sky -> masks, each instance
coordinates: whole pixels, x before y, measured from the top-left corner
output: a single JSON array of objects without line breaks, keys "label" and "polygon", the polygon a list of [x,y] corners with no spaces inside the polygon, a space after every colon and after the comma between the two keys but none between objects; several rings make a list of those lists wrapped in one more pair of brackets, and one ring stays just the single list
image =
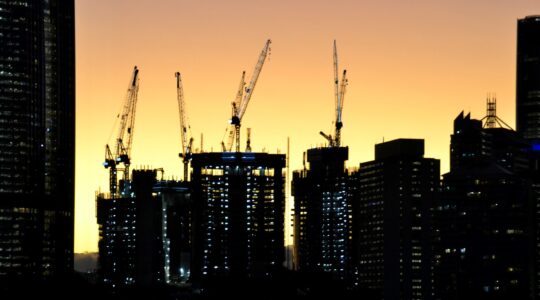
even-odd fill
[{"label": "sky", "polygon": [[179,116],[174,73],[178,70],[182,75],[187,112],[196,150],[200,148],[203,133],[203,151],[220,151],[242,70],[249,79],[267,38],[272,40],[270,55],[264,66],[242,122],[242,150],[245,146],[246,128],[252,128],[251,145],[253,150],[285,154],[290,137],[290,170],[302,169],[302,153],[309,148],[325,145],[318,131],[331,132],[334,113],[332,42],[337,39],[339,69],[346,69],[349,82],[344,102],[342,144],[349,147],[348,168],[358,168],[360,162],[374,160],[374,144],[398,138],[425,138],[425,156],[440,159],[443,174],[449,170],[449,142],[454,118],[463,110],[479,120],[484,114],[487,93],[496,93],[498,116],[515,128],[516,23],[519,18],[540,13],[540,2],[536,0],[394,0],[266,0],[76,0],[76,175],[75,252],[97,251],[98,231],[95,214],[95,192],[108,190],[108,170],[103,167],[105,145],[114,139],[113,127],[125,96],[132,70],[135,65],[141,70],[132,155],[132,168],[143,167],[164,168],[166,178],[181,178],[182,170]]}]

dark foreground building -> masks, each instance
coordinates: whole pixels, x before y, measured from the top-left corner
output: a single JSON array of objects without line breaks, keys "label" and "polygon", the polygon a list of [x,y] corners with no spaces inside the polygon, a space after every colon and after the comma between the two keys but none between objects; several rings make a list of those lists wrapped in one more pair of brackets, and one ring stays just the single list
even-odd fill
[{"label": "dark foreground building", "polygon": [[7,283],[6,279],[40,279],[68,273],[73,270],[74,156],[75,98],[74,1],[38,1],[23,0],[19,1],[0,1],[0,283]]},{"label": "dark foreground building", "polygon": [[285,155],[277,154],[242,152],[194,153],[191,164],[193,169],[192,178],[193,197],[192,246],[193,250],[192,257],[191,275],[195,282],[218,277],[237,278],[272,277],[276,271],[283,267],[285,250],[284,243],[284,214],[285,210],[284,179]]},{"label": "dark foreground building", "polygon": [[517,131],[526,139],[534,142],[540,146],[540,15],[535,16],[529,16],[518,20],[517,27],[517,61],[516,84],[516,115]]},{"label": "dark foreground building", "polygon": [[[516,97],[516,114],[517,132],[529,142],[530,172],[529,176],[532,183],[533,196],[535,203],[540,203],[540,15],[533,15],[517,20],[517,44]],[[537,204],[536,213],[536,234],[537,238],[536,257],[536,269],[540,270],[540,206]],[[535,274],[536,297],[540,298],[540,271],[536,271]]]},{"label": "dark foreground building", "polygon": [[322,272],[327,272],[342,280],[348,278],[350,258],[350,211],[351,207],[348,192],[348,174],[345,168],[345,162],[348,158],[348,147],[326,147],[307,150],[307,160],[309,164],[309,169],[293,172],[292,193],[295,200],[294,222],[295,230],[294,234],[296,250],[296,266],[299,271],[311,273]]},{"label": "dark foreground building", "polygon": [[536,208],[531,196],[531,186],[527,170],[527,143],[514,131],[508,128],[490,126],[489,117],[485,124],[462,113],[454,120],[454,131],[451,138],[451,168],[449,173],[443,175],[443,189],[440,205],[435,213],[439,239],[437,243],[435,258],[435,279],[437,299],[533,299],[535,271],[535,255],[534,216]]},{"label": "dark foreground building", "polygon": [[383,299],[432,299],[433,294],[432,279],[432,238],[434,233],[432,229],[432,211],[436,204],[439,190],[440,163],[438,159],[424,158],[424,140],[416,139],[399,139],[375,145],[375,161],[361,163],[358,173],[359,188],[358,211],[355,215],[354,225],[358,270],[358,287],[362,290],[374,292],[378,290]]}]

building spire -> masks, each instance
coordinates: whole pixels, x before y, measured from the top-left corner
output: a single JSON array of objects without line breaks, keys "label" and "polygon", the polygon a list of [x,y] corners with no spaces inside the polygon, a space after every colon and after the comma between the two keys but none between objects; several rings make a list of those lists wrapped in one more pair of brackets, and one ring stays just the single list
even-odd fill
[{"label": "building spire", "polygon": [[481,119],[481,122],[485,120],[483,128],[504,128],[508,129],[513,130],[510,126],[497,116],[496,111],[496,97],[495,93],[488,93],[486,101],[486,116]]}]

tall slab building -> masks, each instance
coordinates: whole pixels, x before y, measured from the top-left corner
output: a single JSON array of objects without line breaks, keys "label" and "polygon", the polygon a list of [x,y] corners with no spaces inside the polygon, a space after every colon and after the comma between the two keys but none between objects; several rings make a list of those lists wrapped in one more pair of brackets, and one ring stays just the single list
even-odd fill
[{"label": "tall slab building", "polygon": [[523,135],[523,137],[530,141],[540,142],[540,15],[530,16],[518,20],[517,41],[517,63],[516,86],[516,113],[517,131]]},{"label": "tall slab building", "polygon": [[348,193],[348,182],[349,178],[345,163],[348,158],[348,147],[325,147],[307,149],[307,159],[310,168],[293,172],[292,191],[295,201],[295,228],[296,266],[299,271],[314,273],[315,272],[327,272],[331,274],[337,279],[347,279],[350,271],[349,265],[350,261],[350,213],[351,205]]},{"label": "tall slab building", "polygon": [[534,295],[540,298],[540,253],[540,171],[539,173],[540,165],[540,15],[531,15],[517,20],[517,27],[516,97],[516,130],[529,144],[530,174],[529,178],[532,196],[535,207],[535,230],[536,242],[535,255],[536,254]]},{"label": "tall slab building", "polygon": [[74,1],[46,0],[20,0],[16,1],[0,1],[0,282],[5,282],[1,278],[15,279],[20,278],[45,278],[71,271],[73,267],[73,247],[75,103]]},{"label": "tall slab building", "polygon": [[284,179],[285,155],[277,154],[242,152],[222,152],[217,153],[201,153],[193,154],[192,163],[192,197],[193,201],[192,224],[192,251],[191,279],[198,283],[205,280],[225,277],[242,279],[249,278],[272,277],[284,265],[284,214],[285,210]]},{"label": "tall slab building", "polygon": [[440,160],[424,157],[424,139],[398,139],[375,145],[375,160],[362,163],[358,172],[359,188],[358,211],[355,215],[354,228],[358,262],[358,288],[378,292],[383,299],[433,299],[432,274],[432,238],[433,234],[432,221],[432,212],[437,202],[439,187]]}]

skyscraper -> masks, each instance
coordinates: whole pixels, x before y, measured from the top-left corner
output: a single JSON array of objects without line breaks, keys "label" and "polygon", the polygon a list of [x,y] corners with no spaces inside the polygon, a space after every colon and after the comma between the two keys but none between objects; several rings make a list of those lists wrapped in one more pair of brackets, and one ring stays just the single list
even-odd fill
[{"label": "skyscraper", "polygon": [[346,279],[349,271],[350,253],[350,242],[349,238],[350,224],[350,206],[348,194],[348,174],[345,168],[345,162],[348,157],[348,147],[326,147],[307,150],[307,159],[310,168],[293,172],[292,193],[295,199],[295,231],[294,235],[297,257],[297,269],[306,272],[329,272],[339,279]]},{"label": "skyscraper", "polygon": [[192,279],[196,282],[217,277],[242,278],[273,276],[277,270],[283,267],[285,250],[284,243],[284,215],[285,211],[284,180],[285,155],[277,154],[242,152],[222,152],[218,153],[201,153],[193,154],[192,163],[192,195],[193,199],[192,228],[192,260],[191,271]]},{"label": "skyscraper", "polygon": [[161,283],[174,284],[189,280],[191,243],[190,238],[190,225],[191,211],[190,192],[187,182],[157,179],[158,170],[163,175],[163,169],[144,170],[139,169],[132,172],[132,179],[128,185],[128,196],[113,196],[109,193],[99,193],[96,198],[97,216],[97,221],[99,225],[99,269],[100,281],[106,286],[115,288],[133,286],[146,287]]},{"label": "skyscraper", "polygon": [[136,285],[143,287],[165,282],[165,266],[166,258],[165,252],[169,250],[164,244],[165,235],[163,231],[167,229],[164,224],[162,200],[152,194],[156,183],[156,170],[134,170],[132,175],[133,179],[130,183],[130,196],[122,197],[110,197],[110,194],[99,194],[96,200],[97,212],[97,220],[99,225],[99,267],[100,279],[105,286],[116,288]]},{"label": "skyscraper", "polygon": [[516,114],[517,132],[529,142],[530,173],[531,189],[533,200],[536,205],[535,225],[536,229],[536,246],[535,296],[540,298],[540,203],[540,89],[540,14],[519,19],[517,23],[517,59],[516,82]]},{"label": "skyscraper", "polygon": [[431,262],[432,252],[432,210],[435,206],[438,197],[440,166],[439,160],[431,158],[424,158],[424,141],[417,139],[399,139],[375,145],[375,161],[361,163],[357,176],[359,183],[359,198],[356,206],[359,211],[354,214],[356,218],[353,222],[358,261],[358,287],[362,289],[378,291],[384,299],[432,299],[432,266]]},{"label": "skyscraper", "polygon": [[73,270],[74,195],[74,152],[75,102],[74,1],[51,0],[47,1],[32,0],[0,1],[0,279],[32,278],[39,279],[57,275]]},{"label": "skyscraper", "polygon": [[540,15],[535,16],[529,16],[518,20],[517,41],[517,63],[516,86],[516,116],[517,130],[527,140],[535,142],[540,151]]},{"label": "skyscraper", "polygon": [[459,299],[464,298],[487,299],[507,299],[511,297],[522,299],[531,299],[534,289],[535,249],[534,214],[537,209],[534,204],[530,182],[526,176],[528,164],[526,153],[527,145],[516,132],[508,128],[489,126],[489,117],[483,128],[481,120],[476,120],[460,113],[454,122],[454,131],[451,137],[451,168],[449,173],[443,175],[442,191],[439,206],[435,211],[435,223],[438,232],[434,258],[435,283],[438,299]]},{"label": "skyscraper", "polygon": [[471,119],[470,114],[465,115],[462,111],[454,120],[454,132],[451,136],[450,155],[450,165],[451,170],[461,168],[470,168],[490,162],[494,162],[507,169],[516,172],[523,172],[529,168],[529,161],[526,153],[527,147],[527,143],[513,130],[509,128],[499,127],[483,127],[481,120]]}]

